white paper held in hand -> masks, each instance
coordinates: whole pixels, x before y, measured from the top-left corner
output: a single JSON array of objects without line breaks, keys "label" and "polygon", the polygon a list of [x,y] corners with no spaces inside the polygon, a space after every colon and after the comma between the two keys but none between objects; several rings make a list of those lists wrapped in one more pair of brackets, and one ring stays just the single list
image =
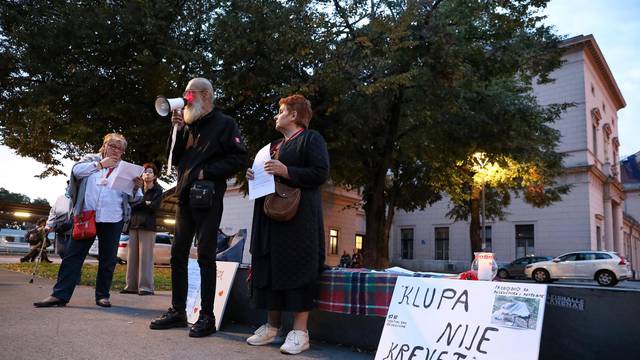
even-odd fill
[{"label": "white paper held in hand", "polygon": [[133,196],[134,179],[142,175],[144,168],[141,166],[124,161],[120,161],[118,165],[107,179],[108,181],[106,186],[111,189],[121,191]]},{"label": "white paper held in hand", "polygon": [[267,161],[271,160],[270,151],[270,144],[266,144],[256,155],[252,168],[254,175],[254,180],[249,180],[248,184],[249,190],[249,199],[252,200],[275,192],[275,180],[273,175],[269,174],[264,170],[264,166]]}]

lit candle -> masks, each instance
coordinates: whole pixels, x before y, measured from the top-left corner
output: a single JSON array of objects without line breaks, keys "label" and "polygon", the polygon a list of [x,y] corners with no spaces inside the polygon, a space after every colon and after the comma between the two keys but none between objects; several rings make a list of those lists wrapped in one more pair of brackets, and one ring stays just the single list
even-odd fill
[{"label": "lit candle", "polygon": [[477,253],[478,263],[478,279],[481,280],[491,281],[493,277],[492,262],[493,264],[494,254],[492,253]]}]

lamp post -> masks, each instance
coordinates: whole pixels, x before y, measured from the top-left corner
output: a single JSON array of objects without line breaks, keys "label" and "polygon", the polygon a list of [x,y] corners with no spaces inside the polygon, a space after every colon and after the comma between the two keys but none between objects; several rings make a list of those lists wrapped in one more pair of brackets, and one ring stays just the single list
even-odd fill
[{"label": "lamp post", "polygon": [[486,242],[485,213],[485,182],[486,178],[485,167],[488,161],[488,160],[484,153],[474,153],[473,158],[482,173],[481,188],[481,214],[482,218],[481,223],[481,250],[485,251],[486,246]]}]

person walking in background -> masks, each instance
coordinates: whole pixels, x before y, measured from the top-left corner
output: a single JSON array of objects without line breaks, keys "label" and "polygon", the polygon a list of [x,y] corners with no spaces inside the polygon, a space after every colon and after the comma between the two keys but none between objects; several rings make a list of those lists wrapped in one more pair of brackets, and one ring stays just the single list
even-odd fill
[{"label": "person walking in background", "polygon": [[[110,307],[110,289],[117,260],[117,248],[124,223],[129,220],[131,209],[130,204],[139,201],[142,197],[142,193],[139,189],[143,182],[139,177],[134,180],[133,197],[121,191],[106,187],[107,179],[118,164],[126,149],[127,143],[122,135],[115,133],[105,135],[102,145],[98,154],[91,154],[86,156],[73,166],[69,185],[74,214],[80,214],[84,211],[95,211],[95,217],[97,236],[99,240],[99,262],[96,282],[95,297],[96,305],[103,307]],[[82,240],[72,239],[69,244],[59,270],[57,281],[50,296],[39,302],[34,303],[35,307],[65,306],[71,298],[76,285],[80,280],[83,263],[96,237]]]},{"label": "person walking in background", "polygon": [[163,189],[157,183],[157,167],[152,163],[145,163],[142,176],[143,184],[143,197],[141,202],[133,205],[131,219],[128,226],[129,232],[126,285],[120,293],[129,294],[150,295],[154,294],[154,280],[153,276],[154,266],[154,249],[156,233],[156,212],[161,205]]},{"label": "person walking in background", "polygon": [[45,227],[47,219],[43,217],[37,220],[36,227],[25,234],[25,239],[30,245],[30,251],[24,257],[20,259],[20,262],[31,262],[36,260],[40,256],[41,261],[51,263],[52,261],[48,259],[46,249],[51,243],[47,237],[47,233]]},{"label": "person walking in background", "polygon": [[67,181],[67,186],[64,195],[59,196],[51,208],[46,224],[45,231],[48,233],[55,231],[56,235],[56,253],[62,258],[64,257],[66,249],[71,238],[72,223],[71,214],[71,204],[69,190],[69,181]]},{"label": "person walking in background", "polygon": [[188,262],[189,252],[195,237],[197,242],[197,252],[201,281],[201,308],[197,322],[189,330],[189,337],[204,337],[216,332],[213,310],[216,284],[216,256],[217,236],[223,209],[223,199],[227,185],[226,181],[246,165],[246,149],[241,137],[239,127],[233,119],[214,106],[214,92],[210,81],[202,78],[194,78],[188,83],[183,96],[188,102],[184,109],[184,117],[181,111],[173,111],[172,120],[179,130],[173,154],[172,163],[177,165],[178,175],[175,190],[178,200],[176,213],[175,236],[171,249],[172,307],[159,318],[150,323],[150,328],[156,330],[187,326],[186,307],[188,284]]},{"label": "person walking in background", "polygon": [[[251,290],[253,306],[268,311],[268,322],[260,327],[246,342],[251,345],[264,345],[280,341],[281,311],[294,312],[293,330],[288,333],[280,351],[287,354],[296,354],[309,349],[308,318],[316,296],[316,282],[324,264],[324,232],[321,187],[329,177],[329,157],[325,141],[319,132],[307,129],[312,116],[311,103],[301,95],[293,95],[279,100],[279,112],[275,119],[275,127],[284,137],[271,144],[272,160],[265,162],[265,171],[276,176],[276,181],[295,188],[300,188],[302,193],[297,213],[290,221],[277,221],[270,218],[264,212],[264,197],[255,200],[251,238],[252,270]],[[253,170],[248,169],[245,176],[249,180],[254,180]]]}]

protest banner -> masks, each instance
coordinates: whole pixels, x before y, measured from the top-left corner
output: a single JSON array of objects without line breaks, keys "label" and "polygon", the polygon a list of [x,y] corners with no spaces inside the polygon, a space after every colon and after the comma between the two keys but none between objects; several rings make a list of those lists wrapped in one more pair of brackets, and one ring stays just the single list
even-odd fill
[{"label": "protest banner", "polygon": [[377,360],[458,360],[462,359],[485,360],[537,360],[539,350],[547,289],[546,285],[518,283],[452,280],[411,277],[398,277],[375,358]]},{"label": "protest banner", "polygon": [[[216,322],[216,328],[219,329],[231,288],[239,263],[235,262],[230,262],[216,261],[217,272],[216,285],[216,293],[214,305],[214,314]],[[192,324],[196,322],[198,318],[201,304],[200,289],[200,270],[196,259],[189,259],[188,268],[188,292],[186,305],[187,321]]]}]

